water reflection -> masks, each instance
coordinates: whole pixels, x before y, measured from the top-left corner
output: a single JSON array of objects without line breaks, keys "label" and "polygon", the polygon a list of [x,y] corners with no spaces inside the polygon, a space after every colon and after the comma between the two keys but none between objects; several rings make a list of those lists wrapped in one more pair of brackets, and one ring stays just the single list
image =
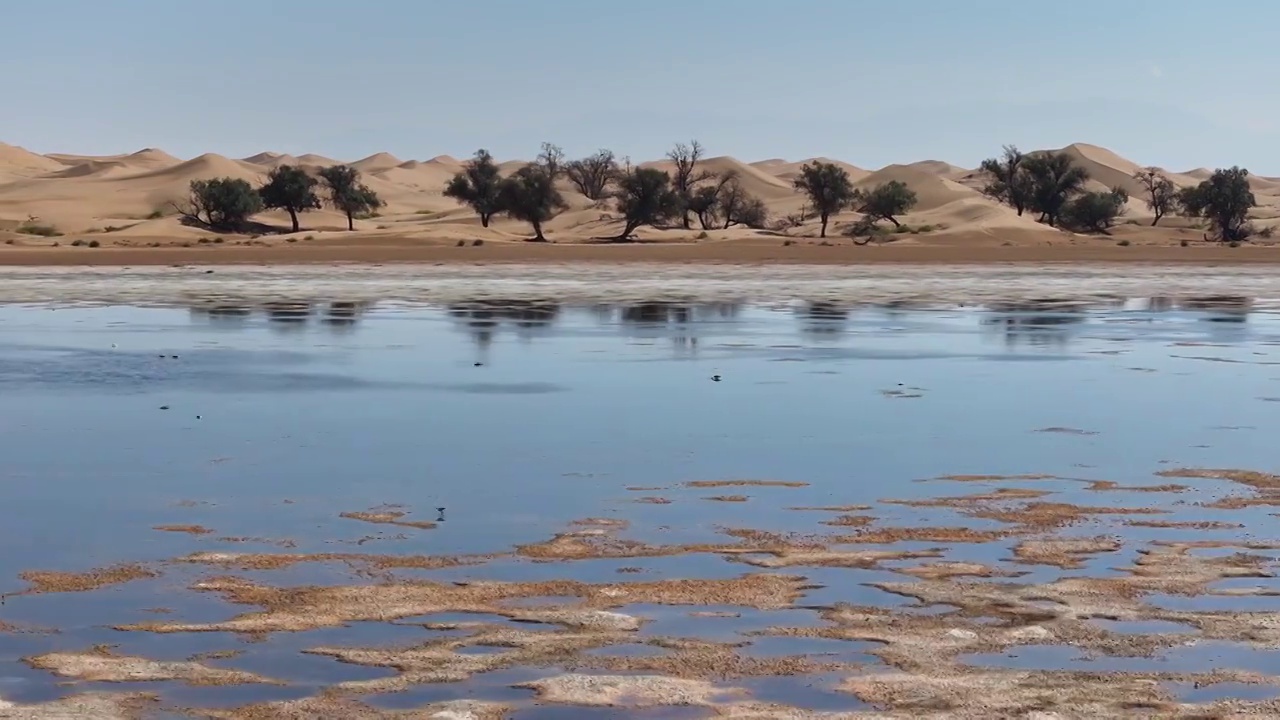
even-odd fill
[{"label": "water reflection", "polygon": [[[742,325],[740,316],[750,305],[744,303],[655,300],[647,302],[568,304],[549,298],[518,298],[486,297],[444,305],[445,316],[470,337],[478,351],[477,362],[484,362],[496,337],[505,331],[524,343],[551,335],[561,325],[582,325],[613,329],[629,339],[669,342],[677,357],[697,355],[708,335],[723,335]],[[1166,316],[1193,323],[1197,341],[1213,344],[1237,344],[1248,340],[1247,321],[1254,308],[1251,298],[1231,294],[1182,297],[1156,296],[1141,298],[1095,297],[1085,301],[1057,297],[994,303],[976,309],[979,324],[1011,348],[1025,346],[1063,350],[1076,340],[1108,323],[1153,321]],[[221,298],[197,303],[188,309],[193,322],[231,329],[262,324],[282,334],[295,334],[316,326],[332,333],[353,333],[363,319],[378,308],[375,301],[339,299],[241,304]],[[797,333],[812,342],[838,343],[855,329],[886,322],[906,326],[927,316],[923,309],[900,303],[853,305],[825,300],[810,300],[796,304],[789,312],[795,319]],[[751,307],[752,312],[772,312],[762,307]],[[564,321],[569,315],[577,315],[577,321]]]}]

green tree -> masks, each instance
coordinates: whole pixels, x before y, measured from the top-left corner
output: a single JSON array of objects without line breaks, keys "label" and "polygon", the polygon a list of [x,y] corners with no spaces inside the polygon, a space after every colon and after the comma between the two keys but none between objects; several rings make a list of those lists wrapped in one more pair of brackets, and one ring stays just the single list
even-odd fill
[{"label": "green tree", "polygon": [[475,153],[474,158],[466,163],[462,172],[454,176],[443,191],[444,196],[452,198],[463,204],[468,205],[479,215],[483,227],[488,228],[493,215],[500,213],[503,209],[500,196],[501,180],[498,167],[487,150],[481,149]]},{"label": "green tree", "polygon": [[504,212],[514,219],[528,222],[532,225],[535,235],[532,241],[545,242],[542,225],[568,206],[555,187],[554,177],[545,165],[535,164],[522,168],[501,183],[499,194]]},{"label": "green tree", "polygon": [[1027,157],[1021,162],[1031,180],[1031,194],[1028,208],[1041,214],[1040,221],[1056,227],[1063,209],[1069,200],[1082,192],[1089,176],[1086,170],[1074,164],[1070,156],[1065,153],[1046,153]]},{"label": "green tree", "polygon": [[1146,167],[1135,171],[1133,177],[1142,185],[1146,195],[1146,205],[1154,214],[1151,226],[1155,227],[1163,217],[1177,209],[1178,191],[1174,183],[1157,167]]},{"label": "green tree", "polygon": [[302,168],[289,165],[282,165],[272,169],[269,173],[267,182],[258,191],[265,208],[286,210],[289,214],[292,224],[292,232],[299,232],[298,213],[313,209],[319,209],[321,205],[315,190],[318,180],[305,172]]},{"label": "green tree", "polygon": [[830,216],[839,213],[857,199],[858,195],[847,172],[833,163],[825,163],[820,161],[802,166],[800,176],[794,180],[794,187],[807,195],[811,206],[817,212],[821,222],[820,237],[825,238]]},{"label": "green tree", "polygon": [[1182,189],[1178,197],[1179,204],[1187,216],[1206,218],[1218,240],[1225,242],[1246,240],[1253,230],[1247,221],[1249,211],[1258,205],[1251,190],[1246,169],[1234,166],[1229,169],[1217,169],[1210,178],[1194,186]]},{"label": "green tree", "polygon": [[918,202],[917,194],[904,183],[895,180],[877,186],[869,191],[859,193],[854,202],[858,210],[873,221],[880,219],[889,220],[896,228],[902,224],[895,217],[910,211]]},{"label": "green tree", "polygon": [[1108,192],[1085,192],[1070,200],[1063,208],[1060,219],[1064,225],[1076,231],[1106,234],[1117,218],[1123,212],[1125,204],[1129,198],[1127,192],[1122,188],[1117,187]]},{"label": "green tree", "polygon": [[175,208],[186,221],[215,230],[238,232],[243,230],[249,217],[263,210],[262,198],[247,180],[224,177],[205,180],[192,180],[189,186],[189,197],[185,204],[174,204]]},{"label": "green tree", "polygon": [[359,171],[355,168],[345,165],[338,165],[320,169],[320,175],[328,187],[330,200],[334,207],[345,214],[348,222],[348,230],[354,230],[354,216],[374,212],[385,204],[376,193],[361,182]]},{"label": "green tree", "polygon": [[1032,181],[1024,165],[1025,155],[1018,150],[1015,145],[1004,146],[1002,158],[990,158],[983,161],[980,170],[988,176],[988,182],[982,189],[983,194],[1012,206],[1020,217],[1031,203],[1032,193]]},{"label": "green tree", "polygon": [[614,196],[618,211],[624,215],[625,221],[624,229],[614,240],[620,242],[626,241],[635,230],[642,225],[653,225],[678,216],[683,210],[682,204],[671,186],[671,179],[668,173],[652,168],[633,168],[618,176]]},{"label": "green tree", "polygon": [[607,187],[619,170],[613,151],[603,149],[588,157],[568,162],[565,166],[565,174],[569,181],[587,198],[596,201],[603,199],[607,196]]}]

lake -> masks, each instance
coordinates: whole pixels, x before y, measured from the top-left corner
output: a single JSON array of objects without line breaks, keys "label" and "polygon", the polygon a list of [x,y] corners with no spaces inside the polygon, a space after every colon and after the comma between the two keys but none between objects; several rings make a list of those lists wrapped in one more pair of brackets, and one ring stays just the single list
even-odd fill
[{"label": "lake", "polygon": [[1095,717],[1238,709],[1280,711],[1276,506],[1280,506],[1273,437],[1280,426],[1280,285],[1258,270],[1243,269],[680,269],[639,273],[616,268],[5,270],[0,279],[0,448],[6,492],[0,511],[0,717],[391,717],[410,709],[438,718],[803,717],[872,712],[1014,715],[1040,710]]}]

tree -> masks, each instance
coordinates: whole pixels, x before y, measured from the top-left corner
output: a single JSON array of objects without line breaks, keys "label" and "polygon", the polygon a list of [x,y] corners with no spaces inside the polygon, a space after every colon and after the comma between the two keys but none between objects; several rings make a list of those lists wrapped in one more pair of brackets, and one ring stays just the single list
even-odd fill
[{"label": "tree", "polygon": [[613,151],[602,149],[589,157],[568,162],[565,166],[564,171],[567,178],[585,197],[597,202],[607,197],[607,187],[619,170]]},{"label": "tree", "polygon": [[564,170],[565,153],[560,147],[551,143],[545,142],[541,144],[541,151],[534,163],[542,166],[553,181],[560,176]]},{"label": "tree", "polygon": [[538,164],[525,166],[501,182],[499,194],[504,212],[514,219],[528,222],[532,225],[535,235],[532,241],[545,242],[542,225],[568,206],[555,187],[554,177],[545,165]]},{"label": "tree", "polygon": [[213,229],[234,232],[243,230],[248,218],[263,209],[262,199],[248,181],[236,178],[225,177],[206,180],[192,180],[189,186],[189,198],[185,204],[174,203],[175,208],[185,220]]},{"label": "tree", "polygon": [[283,209],[289,213],[292,224],[292,232],[297,233],[299,229],[298,213],[321,208],[321,203],[315,192],[318,180],[305,172],[302,168],[289,165],[282,165],[272,169],[269,173],[267,182],[258,190],[264,208]]},{"label": "tree", "polygon": [[487,150],[481,149],[476,152],[474,158],[466,163],[462,172],[454,176],[443,191],[444,196],[452,198],[463,204],[471,206],[479,216],[483,227],[488,228],[492,216],[502,211],[500,192],[501,179],[497,165]]},{"label": "tree", "polygon": [[675,164],[675,173],[672,179],[673,188],[682,205],[682,222],[685,229],[691,229],[691,204],[696,187],[700,183],[715,177],[714,173],[707,171],[698,171],[697,166],[703,155],[704,149],[696,139],[688,145],[678,142],[666,156]]},{"label": "tree", "polygon": [[1031,194],[1028,208],[1041,214],[1040,221],[1056,227],[1063,208],[1072,197],[1081,193],[1089,177],[1085,169],[1075,165],[1070,156],[1064,153],[1047,153],[1026,157],[1021,163],[1030,177]]},{"label": "tree", "polygon": [[1246,240],[1253,230],[1247,222],[1248,212],[1258,204],[1251,190],[1246,169],[1233,166],[1229,169],[1217,169],[1210,178],[1192,187],[1184,188],[1178,195],[1179,204],[1187,216],[1207,218],[1218,240],[1225,242]]},{"label": "tree", "polygon": [[830,215],[837,214],[859,197],[846,170],[832,163],[824,163],[820,161],[802,166],[800,176],[795,179],[794,186],[797,190],[805,192],[814,211],[818,213],[821,223],[820,237],[825,238]]},{"label": "tree", "polygon": [[1023,164],[1026,157],[1013,145],[1003,146],[1003,158],[992,158],[982,161],[981,170],[989,176],[989,181],[982,189],[983,194],[1013,207],[1020,217],[1031,202],[1032,185],[1031,179]]},{"label": "tree", "polygon": [[768,212],[763,200],[751,195],[744,189],[736,176],[720,185],[718,203],[723,222],[723,228],[727,229],[735,224],[741,224],[754,229],[763,229],[768,221]]},{"label": "tree", "polygon": [[1151,226],[1155,227],[1163,217],[1177,209],[1178,190],[1172,181],[1162,173],[1160,169],[1153,167],[1147,167],[1136,170],[1133,176],[1143,187],[1147,196],[1145,205],[1155,214]]},{"label": "tree", "polygon": [[1086,192],[1069,201],[1063,208],[1061,219],[1064,225],[1076,231],[1108,234],[1108,230],[1123,211],[1129,196],[1123,188],[1116,187],[1109,192]]},{"label": "tree", "polygon": [[684,210],[679,198],[671,186],[671,179],[668,173],[652,168],[635,168],[618,177],[614,195],[618,209],[625,217],[625,229],[613,240],[626,241],[636,228],[646,224],[655,224],[679,215]]},{"label": "tree", "polygon": [[348,222],[348,230],[354,230],[354,215],[370,213],[385,205],[375,192],[359,181],[359,171],[355,168],[345,165],[338,165],[320,169],[320,175],[327,184],[331,203],[334,207],[345,214]]},{"label": "tree", "polygon": [[883,219],[892,222],[896,227],[902,225],[895,217],[910,211],[918,202],[917,194],[903,182],[894,180],[880,185],[867,192],[859,193],[855,201],[857,209],[873,221]]},{"label": "tree", "polygon": [[697,189],[685,204],[685,209],[696,216],[704,230],[712,229],[719,224],[720,206],[720,186],[704,186]]}]

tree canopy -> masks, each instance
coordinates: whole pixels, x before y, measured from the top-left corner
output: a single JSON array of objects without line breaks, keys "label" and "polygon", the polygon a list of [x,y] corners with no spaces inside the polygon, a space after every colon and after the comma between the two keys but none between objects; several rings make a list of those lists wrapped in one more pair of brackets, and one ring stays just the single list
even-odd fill
[{"label": "tree canopy", "polygon": [[1184,188],[1178,195],[1179,204],[1187,216],[1207,218],[1217,239],[1224,242],[1241,241],[1248,238],[1252,230],[1247,220],[1249,211],[1257,205],[1256,199],[1251,190],[1246,169],[1234,166],[1232,168],[1215,170],[1211,177],[1195,186]]},{"label": "tree canopy", "polygon": [[981,190],[987,196],[1014,207],[1020,217],[1029,206],[1032,198],[1032,180],[1024,164],[1026,157],[1016,146],[1009,145],[1003,147],[1003,156],[999,158],[991,158],[983,161],[980,170],[988,176],[988,182]]},{"label": "tree canopy", "polygon": [[1125,204],[1128,200],[1128,194],[1124,189],[1117,187],[1108,192],[1085,192],[1071,199],[1063,208],[1061,218],[1063,225],[1080,232],[1106,233],[1124,209]]},{"label": "tree canopy", "polygon": [[825,238],[830,216],[838,213],[850,205],[858,195],[846,170],[834,164],[819,161],[802,166],[800,176],[794,180],[794,187],[807,195],[811,206],[818,215],[821,222],[820,237]]},{"label": "tree canopy", "polygon": [[359,170],[348,165],[338,165],[321,169],[320,174],[328,188],[330,201],[335,208],[345,214],[348,222],[348,230],[354,230],[354,217],[361,214],[372,213],[385,204],[375,192],[361,182]]},{"label": "tree canopy", "polygon": [[1085,169],[1074,164],[1069,154],[1059,152],[1039,154],[1025,157],[1021,164],[1029,176],[1031,193],[1028,208],[1041,214],[1040,221],[1045,222],[1052,227],[1057,227],[1061,213],[1070,199],[1082,192],[1089,176]]},{"label": "tree canopy", "polygon": [[854,203],[857,209],[873,221],[881,219],[888,220],[896,226],[902,225],[895,217],[909,212],[918,202],[917,194],[903,182],[894,180],[877,186],[869,191],[857,193]]},{"label": "tree canopy", "polygon": [[249,217],[263,210],[262,198],[249,182],[238,178],[224,177],[205,180],[192,180],[189,186],[189,197],[185,205],[174,205],[180,214],[187,220],[214,230],[237,232],[243,230]]},{"label": "tree canopy", "polygon": [[607,197],[607,187],[619,170],[613,151],[602,149],[585,158],[568,162],[565,166],[564,171],[567,178],[584,196],[592,200],[598,201]]},{"label": "tree canopy", "polygon": [[514,219],[530,223],[535,233],[534,241],[545,242],[542,225],[568,206],[555,187],[554,176],[547,166],[542,164],[534,164],[522,168],[501,182],[499,192],[500,201],[504,212]]},{"label": "tree canopy", "polygon": [[299,224],[298,213],[313,209],[319,209],[321,205],[320,200],[315,191],[319,181],[307,173],[302,168],[289,165],[282,165],[272,169],[269,173],[267,182],[258,190],[264,208],[283,209],[289,213],[292,224],[292,232],[299,232]]},{"label": "tree canopy", "polygon": [[449,182],[442,194],[470,207],[479,215],[483,227],[489,227],[492,216],[503,211],[500,197],[501,181],[498,167],[487,150],[481,149],[476,152],[473,158],[464,165],[463,171],[455,175]]},{"label": "tree canopy", "polygon": [[623,231],[613,239],[624,242],[639,226],[656,224],[678,216],[684,210],[679,198],[671,186],[671,179],[668,173],[652,168],[633,168],[618,176],[616,189],[614,195],[618,211],[624,215],[625,223]]},{"label": "tree canopy", "polygon": [[1178,204],[1178,191],[1174,183],[1157,168],[1153,167],[1147,167],[1136,170],[1133,176],[1143,187],[1146,195],[1146,206],[1155,214],[1151,224],[1155,227],[1165,215],[1176,211]]}]

